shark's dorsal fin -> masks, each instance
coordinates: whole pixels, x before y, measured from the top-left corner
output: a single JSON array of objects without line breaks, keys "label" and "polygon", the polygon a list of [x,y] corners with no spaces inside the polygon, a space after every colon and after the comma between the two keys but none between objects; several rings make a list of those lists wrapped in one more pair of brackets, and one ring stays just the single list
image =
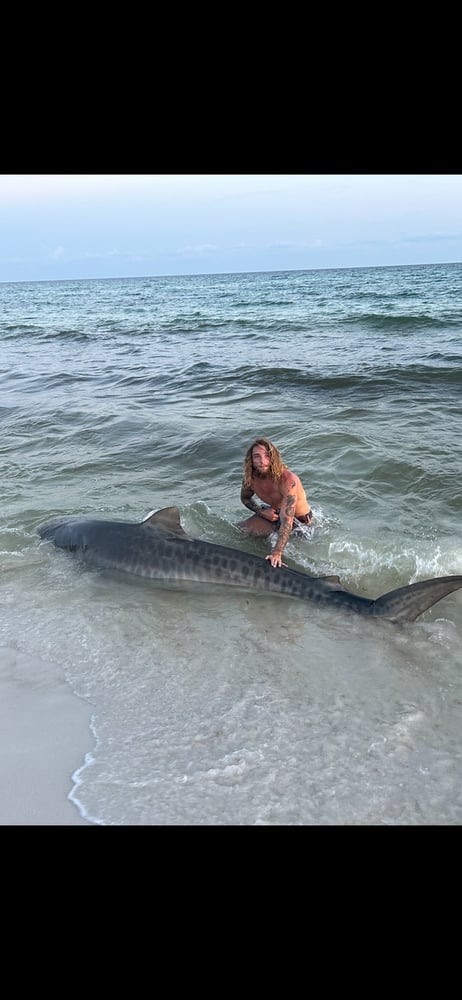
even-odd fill
[{"label": "shark's dorsal fin", "polygon": [[148,527],[164,530],[181,537],[188,538],[188,537],[181,526],[179,510],[176,506],[172,506],[151,512],[143,519],[142,524]]}]

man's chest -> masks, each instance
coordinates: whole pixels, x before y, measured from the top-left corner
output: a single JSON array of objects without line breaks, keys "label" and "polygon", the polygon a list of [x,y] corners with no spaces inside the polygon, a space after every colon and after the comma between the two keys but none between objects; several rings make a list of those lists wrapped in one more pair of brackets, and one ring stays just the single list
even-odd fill
[{"label": "man's chest", "polygon": [[254,493],[264,502],[274,507],[280,507],[283,497],[281,490],[274,482],[263,480],[253,477],[251,483]]}]

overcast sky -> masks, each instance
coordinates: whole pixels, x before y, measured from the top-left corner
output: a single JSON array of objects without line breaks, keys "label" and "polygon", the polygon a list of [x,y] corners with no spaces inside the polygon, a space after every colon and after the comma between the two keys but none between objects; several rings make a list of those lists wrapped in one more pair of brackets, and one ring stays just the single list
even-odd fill
[{"label": "overcast sky", "polygon": [[198,175],[29,175],[0,175],[0,281],[163,275],[462,262],[462,174],[382,175],[239,174]]}]

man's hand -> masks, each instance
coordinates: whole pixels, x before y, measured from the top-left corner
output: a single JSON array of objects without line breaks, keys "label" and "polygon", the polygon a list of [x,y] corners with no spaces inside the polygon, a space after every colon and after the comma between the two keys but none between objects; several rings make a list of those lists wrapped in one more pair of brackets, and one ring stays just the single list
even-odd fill
[{"label": "man's hand", "polygon": [[265,559],[270,561],[273,568],[277,567],[286,566],[288,565],[282,562],[282,554],[275,550],[272,553],[267,555]]},{"label": "man's hand", "polygon": [[259,511],[260,516],[267,520],[271,522],[277,521],[279,517],[278,513],[275,509],[271,507],[261,508]]}]

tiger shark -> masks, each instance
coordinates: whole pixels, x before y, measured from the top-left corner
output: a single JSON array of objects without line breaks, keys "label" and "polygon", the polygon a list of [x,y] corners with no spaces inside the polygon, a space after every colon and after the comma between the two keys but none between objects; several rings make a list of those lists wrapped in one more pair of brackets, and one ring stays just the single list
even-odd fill
[{"label": "tiger shark", "polygon": [[338,576],[313,576],[287,567],[273,568],[268,560],[255,554],[188,536],[182,528],[178,507],[172,506],[151,512],[140,522],[84,518],[55,519],[40,526],[37,531],[42,539],[51,540],[58,547],[76,554],[92,567],[120,571],[173,585],[201,584],[230,587],[282,595],[369,616],[381,617],[395,622],[406,621],[411,622],[443,598],[462,587],[462,574],[424,580],[392,590],[374,599],[356,595],[343,586]]}]

